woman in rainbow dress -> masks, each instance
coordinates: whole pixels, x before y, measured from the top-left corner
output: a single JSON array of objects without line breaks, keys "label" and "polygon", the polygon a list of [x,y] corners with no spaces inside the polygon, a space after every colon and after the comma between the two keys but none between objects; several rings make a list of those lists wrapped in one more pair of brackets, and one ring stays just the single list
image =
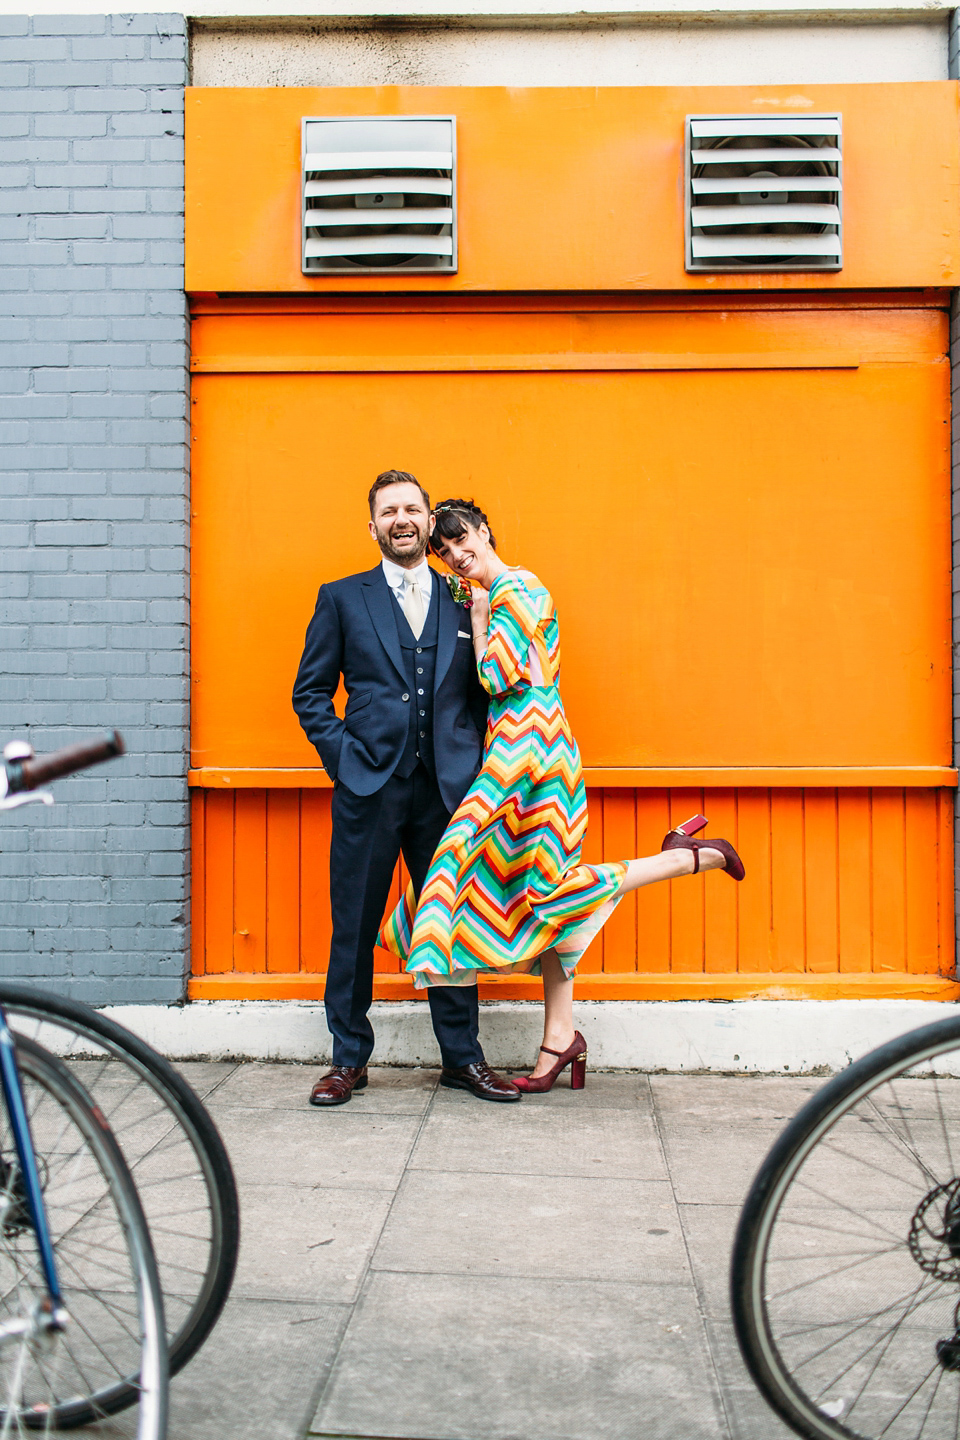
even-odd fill
[{"label": "woman in rainbow dress", "polygon": [[513,1082],[525,1092],[545,1093],[569,1064],[573,1088],[583,1088],[587,1045],[573,1024],[573,977],[578,961],[623,894],[653,883],[717,868],[742,881],[745,868],[730,842],[720,839],[693,839],[708,821],[700,815],[669,832],[658,855],[593,865],[580,863],[581,848],[587,825],[587,805],[579,752],[559,694],[560,640],[553,597],[532,572],[503,562],[486,516],[472,501],[452,499],[435,506],[431,547],[448,568],[454,597],[469,607],[479,679],[491,697],[481,770],[444,832],[417,903],[410,888],[381,930],[380,943],[401,957],[417,986],[476,983],[479,974],[541,973],[544,992],[544,1039],[534,1072]]}]

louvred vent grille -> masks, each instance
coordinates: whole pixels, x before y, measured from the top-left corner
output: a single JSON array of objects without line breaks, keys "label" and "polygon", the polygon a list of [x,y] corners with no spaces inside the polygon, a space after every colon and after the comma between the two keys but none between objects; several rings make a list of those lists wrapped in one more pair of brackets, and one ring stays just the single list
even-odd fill
[{"label": "louvred vent grille", "polygon": [[776,117],[704,116],[687,118],[686,270],[690,271],[738,271],[839,270],[842,265],[842,213],[841,116],[780,116]]},{"label": "louvred vent grille", "polygon": [[303,120],[303,272],[308,274],[401,270],[453,272],[457,267],[455,195],[455,121],[452,117],[408,118],[316,118]]}]

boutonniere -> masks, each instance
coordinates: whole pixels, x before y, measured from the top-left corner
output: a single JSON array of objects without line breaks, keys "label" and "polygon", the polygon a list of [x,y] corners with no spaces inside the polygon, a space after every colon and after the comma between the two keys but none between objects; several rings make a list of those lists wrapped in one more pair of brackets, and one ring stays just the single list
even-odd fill
[{"label": "boutonniere", "polygon": [[473,603],[472,586],[456,574],[447,574],[445,578],[454,601],[466,608],[470,608]]}]

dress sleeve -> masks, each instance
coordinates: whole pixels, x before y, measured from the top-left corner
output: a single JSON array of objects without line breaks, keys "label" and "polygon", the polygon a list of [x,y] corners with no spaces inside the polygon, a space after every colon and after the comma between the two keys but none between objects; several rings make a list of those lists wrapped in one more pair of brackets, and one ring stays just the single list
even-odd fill
[{"label": "dress sleeve", "polygon": [[479,679],[489,695],[498,695],[512,688],[523,677],[530,645],[540,621],[540,610],[536,601],[519,579],[510,575],[497,589],[490,611],[486,651],[478,666]]}]

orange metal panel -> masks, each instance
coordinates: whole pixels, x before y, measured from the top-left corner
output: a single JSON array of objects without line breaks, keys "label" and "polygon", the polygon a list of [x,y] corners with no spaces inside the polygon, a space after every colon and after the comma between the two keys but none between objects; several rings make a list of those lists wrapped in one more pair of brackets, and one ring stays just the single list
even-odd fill
[{"label": "orange metal panel", "polygon": [[939,967],[938,905],[940,890],[938,867],[947,857],[940,858],[938,850],[939,829],[936,792],[922,791],[908,795],[905,810],[905,828],[907,916],[907,968],[910,973],[930,973]]},{"label": "orange metal panel", "polygon": [[[366,533],[365,496],[371,477],[388,463],[412,467],[435,494],[476,492],[493,514],[505,558],[535,568],[556,595],[563,627],[565,700],[587,767],[950,765],[949,479],[947,462],[948,366],[924,357],[946,347],[944,316],[918,310],[917,363],[868,363],[853,371],[602,374],[208,375],[195,379],[193,483],[194,765],[309,768],[317,762],[289,707],[292,681],[318,581],[374,564],[378,554]],[[810,324],[842,339],[846,314],[809,311]],[[695,676],[698,705],[677,704]],[[617,676],[616,705],[610,699],[601,677]],[[752,322],[740,314],[739,344]]]},{"label": "orange metal panel", "polygon": [[[589,789],[587,793],[588,815],[588,828],[582,849],[582,860],[587,863],[599,862],[606,858],[613,858],[605,845],[603,790]],[[603,971],[606,945],[605,926],[586,951],[578,967],[583,974],[598,974]]]},{"label": "orange metal panel", "polygon": [[779,972],[803,972],[805,968],[804,884],[804,837],[803,792],[796,790],[771,790],[770,813],[771,857],[771,901],[772,923],[770,960],[771,968]]},{"label": "orange metal panel", "polygon": [[[677,973],[698,973],[704,970],[704,878],[685,879],[668,882],[671,911],[671,971]],[[670,825],[675,826],[702,809],[703,798],[702,791],[681,789],[670,791]]]},{"label": "orange metal panel", "polygon": [[[636,791],[621,789],[604,789],[603,794],[603,845],[605,857],[616,855],[629,860],[638,854],[636,832]],[[635,972],[637,963],[637,896],[635,891],[621,900],[604,929],[604,948],[603,969],[605,973]]]},{"label": "orange metal panel", "polygon": [[766,790],[745,790],[738,793],[737,847],[750,867],[750,888],[747,894],[739,897],[739,946],[738,969],[742,972],[773,970],[775,956],[771,857],[772,837],[770,792]]},{"label": "orange metal panel", "polygon": [[[671,935],[671,886],[657,885],[637,891],[637,966],[645,972],[666,973],[670,969]],[[663,838],[671,824],[669,791],[655,789],[636,792],[636,812],[637,848],[639,854],[654,853],[659,850]]]},{"label": "orange metal panel", "polygon": [[266,876],[267,862],[266,791],[251,790],[238,792],[235,799],[235,818],[236,834],[234,864],[235,889],[234,898],[233,968],[242,972],[260,973],[266,970]]},{"label": "orange metal panel", "polygon": [[[737,969],[739,949],[739,917],[740,887],[735,885],[720,886],[711,883],[704,886],[704,922],[705,926],[704,967],[707,974],[729,973]],[[738,841],[737,795],[733,789],[705,790],[703,797],[703,812],[711,819],[706,834],[727,838],[737,847]]]},{"label": "orange metal panel", "polygon": [[872,912],[873,970],[879,973],[905,972],[907,967],[906,923],[905,800],[904,791],[893,789],[888,791],[876,790],[872,791]]},{"label": "orange metal panel", "polygon": [[870,873],[871,865],[871,826],[870,793],[864,789],[838,793],[838,862],[839,968],[841,972],[863,972],[872,969],[872,929]]},{"label": "orange metal panel", "polygon": [[838,892],[837,796],[835,791],[819,790],[804,793],[805,844],[805,910],[806,970],[813,974],[827,974],[839,971]]},{"label": "orange metal panel", "polygon": [[[437,87],[188,89],[186,101],[187,289],[194,291],[322,293],[331,289],[392,291],[681,289],[695,291],[952,285],[957,277],[958,105],[955,82],[808,86],[580,88]],[[683,267],[683,144],[685,115],[699,112],[774,112],[843,112],[845,244],[844,269],[836,274],[685,275]],[[392,275],[305,277],[300,273],[300,119],[307,114],[426,114],[457,114],[458,125],[460,269],[453,276]]]},{"label": "orange metal panel", "polygon": [[267,792],[266,824],[266,969],[271,972],[289,973],[300,966],[300,793],[296,791],[279,790]]},{"label": "orange metal panel", "polygon": [[317,972],[325,971],[328,961],[331,929],[329,874],[329,854],[331,823],[331,791],[308,790],[301,793],[300,822],[300,966],[304,971]]},{"label": "orange metal panel", "polygon": [[940,789],[937,793],[938,842],[938,876],[939,968],[941,975],[955,977],[956,968],[955,865],[955,803],[953,795]]},{"label": "orange metal panel", "polygon": [[192,858],[191,889],[191,966],[201,965],[206,951],[206,845],[205,841],[206,797],[202,791],[193,791],[191,795],[191,836]]},{"label": "orange metal panel", "polygon": [[[200,974],[234,971],[233,949],[234,911],[235,796],[229,793],[204,794],[205,820],[201,838],[205,901],[204,927],[193,938],[194,946],[203,946],[199,953],[194,949],[194,962]],[[195,864],[201,859],[194,851]]]}]

